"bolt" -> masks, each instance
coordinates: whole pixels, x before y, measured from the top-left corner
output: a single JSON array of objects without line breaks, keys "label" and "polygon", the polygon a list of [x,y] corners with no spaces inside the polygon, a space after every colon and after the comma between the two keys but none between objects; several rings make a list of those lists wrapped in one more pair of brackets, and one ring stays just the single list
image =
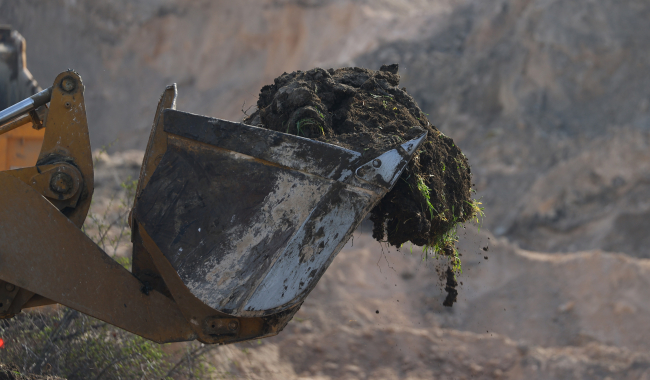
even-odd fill
[{"label": "bolt", "polygon": [[70,102],[66,102],[64,105],[64,106],[66,109],[70,109],[71,108],[71,104]]},{"label": "bolt", "polygon": [[382,165],[382,164],[381,160],[378,159],[374,159],[372,163],[373,167],[378,168]]},{"label": "bolt", "polygon": [[235,321],[231,321],[228,325],[229,330],[233,331],[237,330],[238,323]]},{"label": "bolt", "polygon": [[68,77],[67,77],[63,79],[61,83],[61,87],[64,91],[69,92],[73,91],[76,87],[76,83],[75,82],[72,78]]},{"label": "bolt", "polygon": [[15,285],[8,283],[6,283],[5,288],[7,291],[11,292],[15,290]]},{"label": "bolt", "polygon": [[72,177],[68,174],[63,172],[57,172],[51,177],[50,184],[50,189],[56,193],[61,194],[67,194],[71,192],[73,188],[73,181]]}]

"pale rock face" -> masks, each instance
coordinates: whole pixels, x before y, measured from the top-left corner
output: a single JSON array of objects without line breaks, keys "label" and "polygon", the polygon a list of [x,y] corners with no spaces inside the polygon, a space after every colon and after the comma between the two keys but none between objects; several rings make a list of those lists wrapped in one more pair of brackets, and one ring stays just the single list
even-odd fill
[{"label": "pale rock face", "polygon": [[85,84],[90,133],[93,145],[98,148],[119,138],[119,149],[145,148],[157,100],[167,84],[177,82],[179,87],[178,107],[187,111],[232,120],[241,120],[245,109],[255,104],[259,89],[281,73],[318,66],[337,67],[350,62],[354,57],[377,48],[380,42],[417,38],[422,28],[430,28],[431,17],[449,14],[457,0],[401,0],[363,1],[325,0],[283,1],[279,0],[207,1],[154,0],[142,2],[120,1],[69,1],[60,0],[41,4],[0,2],[0,22],[12,24],[26,36],[31,70],[46,88],[58,73],[72,67],[81,74]]}]

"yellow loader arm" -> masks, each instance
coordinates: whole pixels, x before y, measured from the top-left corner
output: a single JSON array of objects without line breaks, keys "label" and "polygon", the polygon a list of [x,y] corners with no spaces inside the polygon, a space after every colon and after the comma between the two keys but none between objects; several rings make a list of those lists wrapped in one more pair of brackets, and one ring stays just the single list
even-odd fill
[{"label": "yellow loader arm", "polygon": [[[363,159],[360,153],[296,136],[175,110],[176,86],[168,86],[159,101],[129,221],[132,229],[133,261],[131,273],[112,259],[81,231],[93,195],[93,168],[81,77],[71,70],[61,73],[50,88],[0,112],[0,133],[38,117],[47,131],[36,166],[0,172],[0,318],[10,318],[25,308],[59,303],[159,343],[197,339],[205,343],[227,343],[272,336],[283,329],[366,214],[390,190],[427,133],[371,160]],[[34,111],[49,102],[49,110],[40,116]]]}]

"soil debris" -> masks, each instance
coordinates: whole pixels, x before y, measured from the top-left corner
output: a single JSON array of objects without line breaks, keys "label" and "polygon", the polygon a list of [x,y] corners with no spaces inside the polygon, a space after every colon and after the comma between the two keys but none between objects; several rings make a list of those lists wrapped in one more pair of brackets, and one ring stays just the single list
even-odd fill
[{"label": "soil debris", "polygon": [[445,291],[448,293],[443,303],[443,306],[452,307],[453,303],[457,302],[457,298],[458,292],[456,288],[458,285],[454,272],[451,267],[448,267],[446,273],[446,282]]},{"label": "soil debris", "polygon": [[470,198],[471,184],[471,170],[467,159],[451,138],[444,135],[432,125],[405,88],[399,89],[398,64],[383,65],[379,71],[356,67],[324,70],[320,68],[283,74],[261,90],[257,104],[258,110],[243,120],[247,124],[301,136],[345,147],[362,153],[364,158],[372,159],[404,142],[419,136],[425,129],[428,133],[427,140],[416,154],[393,188],[371,212],[370,218],[374,223],[373,236],[376,240],[400,247],[408,241],[416,245],[432,248],[436,252],[455,260],[455,226],[473,217],[478,210]]}]

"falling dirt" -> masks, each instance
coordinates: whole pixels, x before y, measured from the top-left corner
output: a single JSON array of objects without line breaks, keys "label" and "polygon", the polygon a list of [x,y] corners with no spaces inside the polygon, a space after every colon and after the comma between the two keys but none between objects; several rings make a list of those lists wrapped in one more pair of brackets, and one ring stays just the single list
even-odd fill
[{"label": "falling dirt", "polygon": [[428,132],[427,140],[413,158],[393,188],[371,212],[374,239],[399,247],[408,241],[416,245],[435,247],[442,254],[452,256],[455,250],[449,234],[457,224],[469,220],[475,213],[470,200],[471,172],[467,159],[451,138],[444,135],[433,126],[404,88],[399,88],[398,65],[383,65],[378,72],[358,67],[325,70],[320,68],[280,75],[273,83],[262,88],[257,102],[258,110],[243,120],[247,124],[301,136],[345,147],[362,153],[364,158],[372,159],[384,152],[420,135],[424,129]]},{"label": "falling dirt", "polygon": [[448,267],[446,273],[446,282],[445,291],[447,292],[447,296],[443,302],[443,306],[452,307],[457,300],[458,290],[457,292],[456,288],[458,284],[456,280],[455,275],[451,267]]}]

